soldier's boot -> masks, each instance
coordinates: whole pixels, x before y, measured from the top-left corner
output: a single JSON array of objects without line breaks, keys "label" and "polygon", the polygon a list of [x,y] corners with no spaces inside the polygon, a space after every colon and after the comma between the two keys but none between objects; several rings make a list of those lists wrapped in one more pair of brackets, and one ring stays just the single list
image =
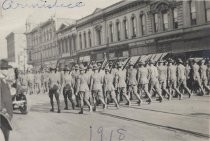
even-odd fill
[{"label": "soldier's boot", "polygon": [[89,108],[89,112],[92,112],[93,110],[92,106],[90,104]]},{"label": "soldier's boot", "polygon": [[151,98],[150,98],[145,101],[149,103],[147,104],[151,104],[152,101]]},{"label": "soldier's boot", "polygon": [[75,105],[73,101],[72,104],[72,109],[75,110]]},{"label": "soldier's boot", "polygon": [[79,113],[79,114],[83,114],[83,107],[82,107],[80,112]]},{"label": "soldier's boot", "polygon": [[96,111],[96,104],[94,104],[93,111]]},{"label": "soldier's boot", "polygon": [[53,107],[49,110],[52,112],[54,112],[54,103],[55,102],[51,101],[51,107]]}]

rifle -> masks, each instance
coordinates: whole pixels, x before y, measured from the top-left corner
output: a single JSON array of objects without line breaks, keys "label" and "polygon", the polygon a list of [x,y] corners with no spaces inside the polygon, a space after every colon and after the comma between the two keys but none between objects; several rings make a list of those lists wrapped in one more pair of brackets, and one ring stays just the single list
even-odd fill
[{"label": "rifle", "polygon": [[132,57],[129,57],[126,62],[125,65],[124,65],[122,70],[124,70],[129,62],[130,62],[131,58]]},{"label": "rifle", "polygon": [[139,57],[134,65],[135,68],[136,66],[141,59],[141,56],[139,56]]}]

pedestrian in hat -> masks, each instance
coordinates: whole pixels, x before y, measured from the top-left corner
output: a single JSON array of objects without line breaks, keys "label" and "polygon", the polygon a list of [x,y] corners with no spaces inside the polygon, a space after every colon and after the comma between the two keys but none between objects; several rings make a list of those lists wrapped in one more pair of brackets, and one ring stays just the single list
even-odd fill
[{"label": "pedestrian in hat", "polygon": [[119,108],[119,105],[116,98],[115,89],[113,83],[114,85],[114,78],[112,74],[111,75],[109,66],[106,66],[105,69],[105,74],[103,80],[103,84],[105,95],[105,103],[109,102],[108,101],[108,96],[110,96],[113,100],[114,101],[117,108]]},{"label": "pedestrian in hat", "polygon": [[83,110],[84,106],[84,100],[89,107],[90,112],[92,112],[92,107],[89,101],[90,96],[89,93],[90,90],[89,90],[87,77],[85,75],[85,67],[82,65],[80,65],[80,74],[77,76],[76,81],[76,96],[78,96],[80,101],[80,106],[81,110],[80,110],[79,114],[83,114],[84,110],[83,112],[84,108]]},{"label": "pedestrian in hat", "polygon": [[[6,80],[7,76],[5,72],[10,68],[12,68],[8,63],[6,60],[1,60],[0,63],[0,139],[2,138],[6,140],[4,141],[9,141],[9,134],[12,129],[11,122],[13,115],[12,101],[12,97],[10,91],[10,87]],[[2,136],[3,134],[3,138]]]},{"label": "pedestrian in hat", "polygon": [[98,98],[101,102],[103,104],[103,108],[106,109],[107,107],[107,106],[104,100],[103,90],[102,86],[103,82],[103,78],[99,72],[98,71],[98,67],[95,63],[93,66],[93,74],[91,76],[91,81],[90,90],[92,93],[93,102],[94,106],[93,110],[96,111],[96,99]]}]

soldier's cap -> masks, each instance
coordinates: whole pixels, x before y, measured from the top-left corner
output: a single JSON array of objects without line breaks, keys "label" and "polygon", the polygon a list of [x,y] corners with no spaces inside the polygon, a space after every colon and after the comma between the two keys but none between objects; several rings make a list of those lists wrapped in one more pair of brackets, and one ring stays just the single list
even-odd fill
[{"label": "soldier's cap", "polygon": [[118,64],[118,68],[121,68],[122,67],[122,63],[120,61]]},{"label": "soldier's cap", "polygon": [[179,58],[177,62],[179,63],[183,63],[183,61]]},{"label": "soldier's cap", "polygon": [[89,65],[88,68],[91,69],[94,67],[91,65]]},{"label": "soldier's cap", "polygon": [[135,65],[131,62],[130,61],[129,66],[133,66]]},{"label": "soldier's cap", "polygon": [[173,61],[170,57],[170,59],[168,59],[168,63],[173,63]]},{"label": "soldier's cap", "polygon": [[79,71],[85,70],[85,68],[83,64],[81,64],[79,68],[81,70]]},{"label": "soldier's cap", "polygon": [[7,113],[3,113],[1,110],[0,113],[1,124],[7,128],[7,129],[12,130],[12,125],[10,121]]},{"label": "soldier's cap", "polygon": [[75,66],[75,70],[78,70],[79,69],[79,65],[77,63]]},{"label": "soldier's cap", "polygon": [[102,64],[100,63],[96,64],[100,67]]},{"label": "soldier's cap", "polygon": [[146,62],[141,61],[137,64],[142,65],[146,64],[144,63]]},{"label": "soldier's cap", "polygon": [[93,66],[93,70],[97,70],[98,68],[97,64],[94,64]]},{"label": "soldier's cap", "polygon": [[155,63],[152,59],[151,61],[150,59],[149,64],[155,64]]},{"label": "soldier's cap", "polygon": [[205,60],[203,59],[199,61],[202,63],[205,63]]},{"label": "soldier's cap", "polygon": [[107,65],[105,68],[105,70],[110,70],[109,66]]}]

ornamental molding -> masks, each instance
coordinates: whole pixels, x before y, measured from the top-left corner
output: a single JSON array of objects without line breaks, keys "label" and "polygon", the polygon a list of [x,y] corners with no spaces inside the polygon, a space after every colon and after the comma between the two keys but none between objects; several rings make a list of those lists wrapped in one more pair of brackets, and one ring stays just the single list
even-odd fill
[{"label": "ornamental molding", "polygon": [[172,0],[173,1],[165,0],[159,0],[161,1],[157,1],[151,4],[150,7],[150,12],[148,13],[152,14],[157,13],[161,13],[169,11],[169,10],[174,8],[176,4],[176,1]]}]

